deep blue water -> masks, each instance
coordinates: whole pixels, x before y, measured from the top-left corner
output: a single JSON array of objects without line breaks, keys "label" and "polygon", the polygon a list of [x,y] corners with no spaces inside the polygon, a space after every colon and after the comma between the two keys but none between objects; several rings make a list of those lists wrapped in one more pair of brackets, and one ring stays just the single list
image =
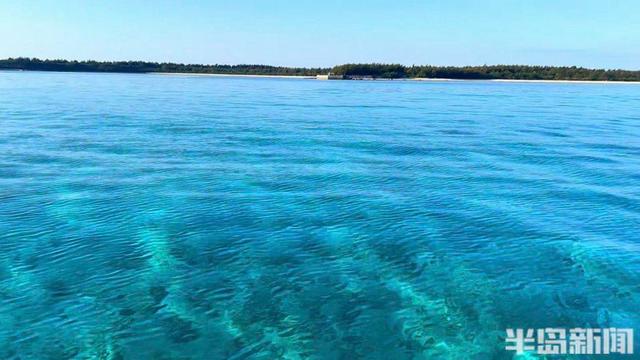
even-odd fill
[{"label": "deep blue water", "polygon": [[630,327],[640,331],[640,85],[552,84],[469,82],[356,82],[145,75],[0,72],[0,358],[5,359],[467,359],[510,359],[514,354],[503,350],[505,328],[576,327]]}]

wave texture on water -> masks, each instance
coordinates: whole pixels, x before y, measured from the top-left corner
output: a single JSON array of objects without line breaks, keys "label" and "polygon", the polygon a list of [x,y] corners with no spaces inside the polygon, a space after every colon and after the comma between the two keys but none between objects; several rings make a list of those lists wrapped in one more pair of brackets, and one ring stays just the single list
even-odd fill
[{"label": "wave texture on water", "polygon": [[612,327],[640,329],[640,261],[637,237],[640,219],[640,87],[587,84],[353,82],[100,74],[0,73],[0,359],[510,359],[514,354],[504,351],[505,328]]}]

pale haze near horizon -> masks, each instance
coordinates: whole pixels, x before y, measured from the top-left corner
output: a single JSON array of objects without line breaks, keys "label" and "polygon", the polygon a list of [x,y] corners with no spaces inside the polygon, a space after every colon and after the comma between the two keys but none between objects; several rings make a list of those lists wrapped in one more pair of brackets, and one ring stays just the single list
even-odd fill
[{"label": "pale haze near horizon", "polygon": [[640,2],[626,0],[614,2],[565,0],[553,1],[404,1],[356,0],[347,2],[274,0],[270,1],[107,1],[34,1],[0,1],[0,58],[25,57],[88,60],[140,60],[164,62],[219,64],[264,64],[290,66],[325,67],[351,62],[371,62],[444,65],[519,64],[540,65],[572,65],[599,68],[640,69]]}]

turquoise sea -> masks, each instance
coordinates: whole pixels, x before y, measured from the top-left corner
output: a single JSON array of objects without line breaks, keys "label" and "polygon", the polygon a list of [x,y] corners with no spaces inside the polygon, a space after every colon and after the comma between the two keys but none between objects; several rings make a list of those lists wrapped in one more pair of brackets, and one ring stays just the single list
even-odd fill
[{"label": "turquoise sea", "polygon": [[0,359],[512,359],[515,353],[504,350],[505,328],[640,328],[640,85],[463,82],[348,81],[112,74],[0,72]]}]

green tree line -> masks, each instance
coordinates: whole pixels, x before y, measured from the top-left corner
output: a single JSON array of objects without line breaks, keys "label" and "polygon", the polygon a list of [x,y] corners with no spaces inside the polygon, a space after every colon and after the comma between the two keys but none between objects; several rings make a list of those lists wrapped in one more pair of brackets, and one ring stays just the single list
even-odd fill
[{"label": "green tree line", "polygon": [[107,62],[89,61],[43,60],[32,58],[9,58],[0,61],[0,70],[26,70],[49,71],[147,73],[155,72],[254,75],[284,75],[313,76],[330,72],[350,78],[359,78],[364,77],[393,79],[412,78],[479,79],[548,80],[588,80],[611,81],[640,81],[640,71],[593,69],[578,67],[534,66],[518,65],[464,66],[460,67],[446,66],[405,66],[398,64],[349,64],[339,65],[332,68],[309,68],[260,65],[213,65],[162,63],[138,61],[123,61]]},{"label": "green tree line", "polygon": [[381,78],[432,78],[455,79],[474,79],[478,80],[487,79],[539,80],[582,80],[605,81],[640,81],[640,71],[592,69],[572,66],[573,67],[539,66],[514,65],[470,66],[455,67],[451,66],[404,66],[397,64],[347,64],[336,66],[332,70],[335,74],[355,77],[366,76]]},{"label": "green tree line", "polygon": [[171,73],[194,73],[227,74],[262,75],[288,75],[313,76],[330,71],[330,69],[316,68],[299,68],[262,65],[208,65],[190,64],[162,63],[138,61],[111,61],[107,62],[87,61],[49,60],[42,60],[35,58],[9,58],[0,60],[0,69],[43,71],[86,72],[105,72],[138,73],[166,72]]}]

